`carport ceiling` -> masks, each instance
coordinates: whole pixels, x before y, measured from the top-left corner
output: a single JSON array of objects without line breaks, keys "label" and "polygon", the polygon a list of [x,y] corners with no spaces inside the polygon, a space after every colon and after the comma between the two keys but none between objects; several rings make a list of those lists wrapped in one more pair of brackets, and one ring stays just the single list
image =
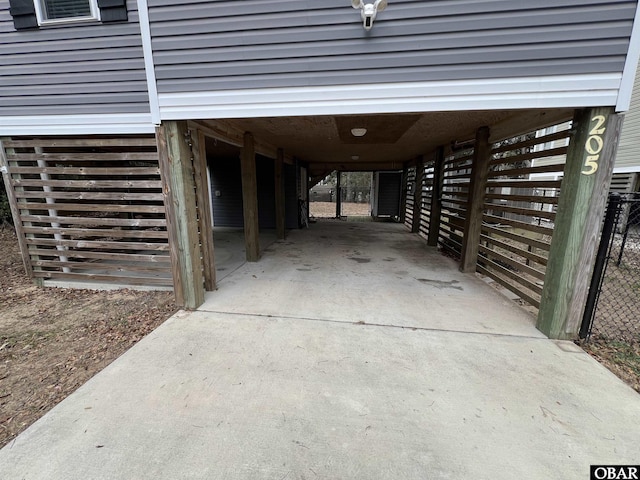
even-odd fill
[{"label": "carport ceiling", "polygon": [[[370,115],[283,117],[240,119],[229,121],[238,129],[251,132],[258,138],[284,150],[288,155],[309,163],[310,175],[315,176],[334,170],[372,170],[401,169],[405,162],[412,162],[420,155],[429,155],[440,145],[449,145],[455,141],[461,142],[473,139],[478,128],[485,125],[491,128],[492,140],[498,140],[546,126],[571,118],[572,109],[542,111],[538,110],[468,111]],[[352,135],[352,128],[366,128],[367,133],[359,138]]]}]

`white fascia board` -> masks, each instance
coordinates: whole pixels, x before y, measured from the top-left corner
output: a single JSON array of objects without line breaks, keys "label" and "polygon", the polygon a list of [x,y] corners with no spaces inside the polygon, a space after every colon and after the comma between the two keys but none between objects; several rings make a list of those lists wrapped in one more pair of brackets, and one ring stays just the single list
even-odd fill
[{"label": "white fascia board", "polygon": [[273,116],[359,114],[446,111],[495,110],[529,108],[567,108],[612,106],[616,104],[621,77],[620,73],[577,75],[446,82],[423,82],[315,87],[253,89],[172,93],[159,93],[161,119],[174,120],[201,118],[245,118]]},{"label": "white fascia board", "polygon": [[148,92],[149,96],[150,109],[152,121],[156,125],[160,125],[160,114],[155,67],[153,59],[153,55],[148,7],[147,0],[137,0],[140,27],[144,61]]},{"label": "white fascia board", "polygon": [[635,80],[636,72],[640,58],[640,1],[638,3],[630,40],[629,47],[622,76],[616,108],[616,112],[625,112],[629,110]]},{"label": "white fascia board", "polygon": [[155,127],[151,120],[150,114],[106,114],[102,115],[58,115],[36,116],[8,116],[0,117],[0,136],[41,135],[84,135],[107,134],[146,134],[155,132]]}]

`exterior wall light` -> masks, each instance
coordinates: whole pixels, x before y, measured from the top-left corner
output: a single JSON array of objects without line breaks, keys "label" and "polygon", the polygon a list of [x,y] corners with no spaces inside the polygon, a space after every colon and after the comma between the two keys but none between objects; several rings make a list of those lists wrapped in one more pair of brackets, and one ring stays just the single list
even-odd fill
[{"label": "exterior wall light", "polygon": [[365,30],[367,31],[371,30],[374,21],[377,15],[377,13],[382,11],[386,8],[387,4],[387,0],[377,0],[373,3],[367,3],[365,4],[363,0],[352,0],[352,7],[355,9],[361,9],[361,17],[363,21],[363,25]]},{"label": "exterior wall light", "polygon": [[352,127],[351,132],[354,137],[362,137],[367,133],[367,129],[365,128],[353,128]]}]

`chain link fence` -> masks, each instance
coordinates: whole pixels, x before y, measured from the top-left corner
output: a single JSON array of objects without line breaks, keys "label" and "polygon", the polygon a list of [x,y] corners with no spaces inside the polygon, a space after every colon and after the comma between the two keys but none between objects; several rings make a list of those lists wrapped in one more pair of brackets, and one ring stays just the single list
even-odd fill
[{"label": "chain link fence", "polygon": [[603,253],[607,256],[601,259],[602,271],[598,282],[598,262],[596,262],[596,273],[592,285],[594,302],[590,312],[588,306],[585,318],[589,327],[587,334],[589,339],[620,342],[636,346],[640,345],[640,194],[617,195],[610,197],[608,213],[603,230],[605,238],[609,229],[610,239],[602,238],[606,243],[600,251],[600,257]]}]

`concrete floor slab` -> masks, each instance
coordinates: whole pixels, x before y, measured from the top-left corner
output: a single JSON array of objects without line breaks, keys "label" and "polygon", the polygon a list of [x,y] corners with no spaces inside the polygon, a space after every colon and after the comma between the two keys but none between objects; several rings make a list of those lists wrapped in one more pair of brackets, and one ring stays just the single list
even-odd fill
[{"label": "concrete floor slab", "polygon": [[0,477],[8,479],[207,479],[214,478],[237,479],[439,479],[588,478],[589,464],[638,462],[640,397],[583,352],[567,352],[548,339],[405,329],[311,320],[285,319],[198,312],[176,315],[62,403],[0,453]]},{"label": "concrete floor slab", "polygon": [[[640,437],[640,396],[572,343],[548,341],[535,330],[531,316],[504,302],[496,292],[473,276],[459,274],[453,264],[399,229],[383,226],[373,234],[378,245],[367,245],[365,229],[353,236],[316,245],[316,257],[305,256],[314,246],[305,244],[307,235],[326,235],[312,230],[293,233],[287,242],[272,245],[261,262],[241,267],[223,281],[216,301],[210,296],[205,310],[175,315],[0,451],[0,479],[94,480],[109,479],[422,479],[588,479],[590,464],[638,464]],[[312,294],[314,284],[331,289],[322,302],[294,301],[299,291]],[[462,286],[462,290],[436,287],[420,278]],[[377,292],[386,301],[376,301],[370,292]],[[323,254],[331,270],[320,267]],[[361,263],[348,257],[371,259]],[[212,311],[222,306],[230,312]],[[432,270],[420,262],[432,262]]]},{"label": "concrete floor slab", "polygon": [[309,229],[290,232],[287,240],[276,243],[265,249],[261,262],[244,264],[218,283],[218,291],[208,293],[201,309],[205,311],[295,317],[306,316],[317,319],[401,326],[406,327],[544,337],[535,328],[535,318],[473,275],[459,273],[455,260],[444,256],[435,248],[427,246],[424,240],[408,232],[404,226],[393,223],[351,223],[335,220],[320,221]]}]

